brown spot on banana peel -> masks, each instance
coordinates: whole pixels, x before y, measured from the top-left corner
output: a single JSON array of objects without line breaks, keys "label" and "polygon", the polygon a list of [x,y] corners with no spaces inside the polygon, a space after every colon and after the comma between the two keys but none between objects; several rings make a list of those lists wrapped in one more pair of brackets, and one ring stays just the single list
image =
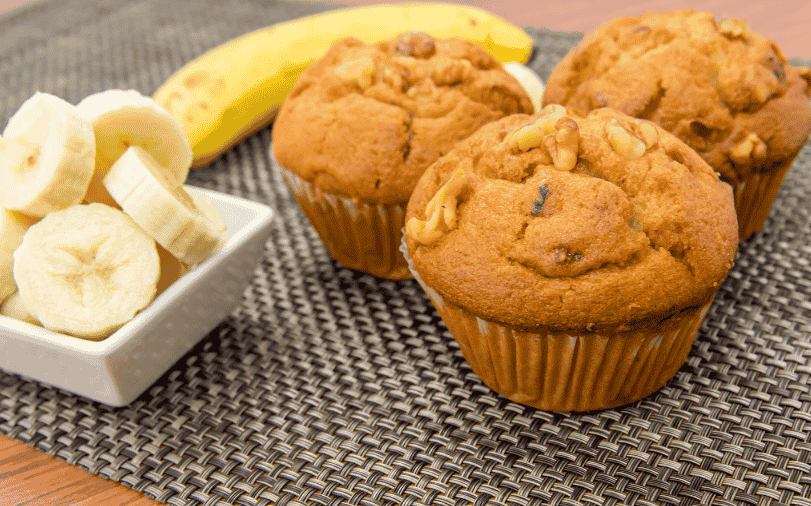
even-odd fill
[{"label": "brown spot on banana peel", "polygon": [[209,79],[209,74],[205,71],[200,71],[191,74],[183,80],[183,85],[187,88],[194,88],[205,82]]}]

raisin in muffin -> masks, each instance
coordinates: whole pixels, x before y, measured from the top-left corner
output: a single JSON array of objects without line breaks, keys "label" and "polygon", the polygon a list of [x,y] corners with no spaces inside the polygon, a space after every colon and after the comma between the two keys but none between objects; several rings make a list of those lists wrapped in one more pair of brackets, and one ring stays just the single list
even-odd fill
[{"label": "raisin in muffin", "polygon": [[334,45],[327,54],[303,72],[282,107],[273,127],[272,138],[275,161],[300,205],[334,258],[344,266],[392,279],[411,277],[399,248],[406,204],[414,185],[427,166],[481,126],[511,113],[532,112],[534,107],[521,85],[484,48],[464,39],[437,39],[421,33],[408,33],[379,44],[367,44],[351,37]]},{"label": "raisin in muffin", "polygon": [[682,365],[698,329],[720,285],[732,267],[738,244],[737,224],[731,189],[695,151],[660,127],[607,108],[594,110],[583,119],[554,104],[533,116],[516,114],[485,126],[430,166],[419,181],[408,204],[404,251],[415,276],[429,296],[475,373],[491,388],[517,402],[545,410],[559,411],[603,409],[634,401],[660,388]]},{"label": "raisin in muffin", "polygon": [[811,128],[811,70],[791,66],[775,43],[750,29],[745,21],[729,19],[718,20],[710,13],[685,10],[619,18],[606,23],[587,35],[555,68],[547,83],[543,104],[559,103],[582,115],[595,108],[608,106],[635,117],[654,121],[678,137],[699,153],[734,188],[741,240],[762,228],[785,174],[807,139]]}]

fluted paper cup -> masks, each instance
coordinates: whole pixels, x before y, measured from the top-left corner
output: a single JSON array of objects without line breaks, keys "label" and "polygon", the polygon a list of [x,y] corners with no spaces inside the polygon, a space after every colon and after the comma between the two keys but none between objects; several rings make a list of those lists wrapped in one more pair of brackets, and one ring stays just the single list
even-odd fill
[{"label": "fluted paper cup", "polygon": [[739,227],[739,238],[743,240],[747,239],[762,228],[769,215],[773,201],[776,197],[784,179],[798,153],[788,159],[765,170],[760,171],[754,170],[737,184],[733,186],[735,198],[735,204]]},{"label": "fluted paper cup", "polygon": [[407,202],[392,204],[374,204],[323,192],[318,187],[283,167],[273,160],[293,194],[296,200],[334,259],[346,267],[389,279],[405,279],[412,277],[399,248],[401,242]]},{"label": "fluted paper cup", "polygon": [[662,320],[637,322],[632,331],[612,332],[525,330],[486,320],[448,301],[424,282],[414,269],[403,242],[402,249],[414,277],[426,292],[474,372],[488,387],[513,401],[542,410],[562,412],[607,409],[636,401],[656,391],[672,378],[685,361],[695,337],[712,302],[711,298],[698,307],[689,308]]}]

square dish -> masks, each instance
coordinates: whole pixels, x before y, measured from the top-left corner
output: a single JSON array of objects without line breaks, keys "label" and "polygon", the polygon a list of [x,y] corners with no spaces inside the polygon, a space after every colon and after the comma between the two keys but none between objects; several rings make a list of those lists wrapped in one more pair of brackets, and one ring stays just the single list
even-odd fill
[{"label": "square dish", "polygon": [[254,269],[259,262],[271,229],[273,214],[269,207],[237,197],[205,189],[186,186],[186,191],[203,193],[219,208],[228,228],[228,239],[214,254],[177,280],[131,320],[107,338],[99,341],[90,341],[53,332],[40,327],[0,315],[0,369],[64,389],[108,405],[121,406],[131,403],[236,308],[249,284]]}]

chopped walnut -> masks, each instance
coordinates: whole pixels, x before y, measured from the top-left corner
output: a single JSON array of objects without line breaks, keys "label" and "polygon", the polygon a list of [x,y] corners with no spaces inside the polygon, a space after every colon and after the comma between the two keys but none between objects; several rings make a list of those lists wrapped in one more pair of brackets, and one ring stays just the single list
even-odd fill
[{"label": "chopped walnut", "polygon": [[427,97],[432,97],[437,91],[436,86],[432,80],[427,78],[421,80],[415,84],[406,91],[406,96],[410,98]]},{"label": "chopped walnut", "polygon": [[545,137],[556,132],[556,126],[559,120],[565,116],[566,110],[563,106],[556,104],[550,104],[542,109],[541,114],[534,122],[524,126],[508,137],[506,141],[512,145],[514,149],[524,152],[530,149],[541,146]]},{"label": "chopped walnut", "polygon": [[537,118],[535,122],[525,125],[514,132],[505,140],[516,152],[524,152],[537,147],[543,146],[552,158],[554,166],[560,170],[571,171],[577,163],[577,155],[579,147],[579,127],[574,120],[564,115],[566,110],[560,105],[553,107],[549,106],[543,109],[546,113]]},{"label": "chopped walnut", "polygon": [[436,51],[434,39],[426,33],[422,32],[412,32],[401,35],[399,39],[398,44],[396,48],[396,52],[403,55],[426,59],[434,55]]},{"label": "chopped walnut", "polygon": [[767,146],[755,133],[749,133],[743,140],[730,150],[729,157],[737,166],[747,166],[765,158],[767,153]]},{"label": "chopped walnut", "polygon": [[444,58],[439,61],[431,76],[433,81],[438,85],[450,85],[465,81],[471,75],[471,71],[473,67],[471,62],[464,59],[460,60],[456,60],[448,58]]},{"label": "chopped walnut", "polygon": [[362,90],[371,86],[375,69],[375,64],[373,59],[369,56],[363,56],[357,59],[342,63],[335,68],[335,72],[347,81],[358,84]]},{"label": "chopped walnut", "polygon": [[560,170],[571,171],[576,166],[579,147],[579,128],[576,122],[572,119],[568,117],[561,117],[555,125],[556,130],[555,134],[548,135],[544,140],[544,145],[552,158],[555,167]]},{"label": "chopped walnut", "polygon": [[428,218],[426,222],[413,217],[406,223],[406,233],[416,241],[426,245],[432,244],[441,238],[444,234],[443,228],[448,231],[455,228],[457,220],[456,208],[458,196],[466,187],[469,183],[468,177],[463,169],[457,169],[427,204],[425,214]]},{"label": "chopped walnut", "polygon": [[543,108],[541,112],[541,116],[534,122],[539,125],[544,135],[547,135],[555,132],[555,126],[559,120],[565,116],[567,112],[564,106],[557,104],[550,104]]},{"label": "chopped walnut", "polygon": [[396,67],[404,71],[410,71],[416,67],[417,63],[417,59],[413,57],[405,55],[394,55],[390,57],[390,63]]},{"label": "chopped walnut", "polygon": [[745,70],[744,75],[744,82],[747,83],[753,99],[760,104],[765,102],[775,93],[779,91],[779,81],[771,71],[761,65],[752,65]]},{"label": "chopped walnut", "polygon": [[388,65],[395,71],[399,73],[403,81],[403,89],[406,89],[412,85],[426,78],[431,78],[428,73],[427,65],[423,64],[417,59],[413,57],[400,55],[395,54],[389,58]]},{"label": "chopped walnut", "polygon": [[633,134],[645,143],[646,149],[649,149],[653,147],[657,144],[659,135],[655,126],[651,123],[645,120],[635,120],[632,124]]},{"label": "chopped walnut", "polygon": [[381,73],[382,74],[381,81],[392,88],[400,91],[404,90],[405,86],[405,82],[401,74],[396,70],[390,67],[384,67]]},{"label": "chopped walnut", "polygon": [[605,130],[607,138],[614,151],[625,158],[631,160],[639,159],[645,152],[647,148],[646,143],[642,140],[633,135],[614,118],[606,126]]},{"label": "chopped walnut", "polygon": [[525,152],[533,148],[541,146],[543,141],[544,135],[541,129],[535,124],[535,123],[531,123],[523,126],[509,136],[506,140],[514,149],[520,152]]}]

